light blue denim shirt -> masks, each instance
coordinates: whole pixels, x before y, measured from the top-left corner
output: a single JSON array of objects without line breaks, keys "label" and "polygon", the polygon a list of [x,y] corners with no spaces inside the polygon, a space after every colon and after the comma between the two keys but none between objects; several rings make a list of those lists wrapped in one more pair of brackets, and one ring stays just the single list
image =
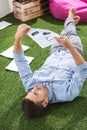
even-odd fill
[{"label": "light blue denim shirt", "polygon": [[74,60],[70,52],[68,50],[66,51],[61,51],[59,52],[57,51],[53,53],[47,58],[45,62],[40,69],[36,71],[33,73],[25,58],[24,53],[24,52],[19,53],[21,54],[15,54],[14,52],[14,59],[17,65],[21,80],[22,80],[24,87],[25,91],[28,93],[31,89],[40,84],[41,84],[45,85],[48,89],[49,93],[49,103],[66,102],[71,101],[79,95],[82,89],[83,84],[87,77],[87,62],[84,63],[78,66],[76,65]]}]

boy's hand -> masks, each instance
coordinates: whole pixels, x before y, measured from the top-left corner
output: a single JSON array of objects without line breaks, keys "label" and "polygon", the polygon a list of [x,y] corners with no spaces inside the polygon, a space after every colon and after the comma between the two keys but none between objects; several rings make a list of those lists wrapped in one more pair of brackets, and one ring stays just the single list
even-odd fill
[{"label": "boy's hand", "polygon": [[25,36],[31,29],[31,27],[26,24],[22,24],[20,25],[19,25],[15,35],[15,40],[19,40]]},{"label": "boy's hand", "polygon": [[68,49],[72,47],[73,46],[69,39],[65,36],[61,36],[59,37],[55,37],[55,38],[61,46],[62,46]]}]

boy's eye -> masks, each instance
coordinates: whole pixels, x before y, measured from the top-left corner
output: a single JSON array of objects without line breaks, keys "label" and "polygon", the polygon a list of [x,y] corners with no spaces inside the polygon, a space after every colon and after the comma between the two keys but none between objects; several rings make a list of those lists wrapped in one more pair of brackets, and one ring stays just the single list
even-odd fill
[{"label": "boy's eye", "polygon": [[33,94],[37,96],[38,94],[39,93],[35,93]]}]

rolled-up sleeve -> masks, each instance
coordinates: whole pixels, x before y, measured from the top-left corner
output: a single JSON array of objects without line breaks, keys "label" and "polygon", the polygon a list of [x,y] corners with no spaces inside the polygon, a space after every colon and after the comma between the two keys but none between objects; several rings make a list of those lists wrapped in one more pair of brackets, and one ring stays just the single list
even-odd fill
[{"label": "rolled-up sleeve", "polygon": [[26,91],[30,89],[28,88],[29,86],[28,85],[31,80],[31,79],[33,75],[32,71],[29,65],[28,64],[28,63],[24,55],[24,52],[22,52],[18,54],[14,53],[14,59],[17,66],[20,77],[24,86],[25,91],[28,92]]},{"label": "rolled-up sleeve", "polygon": [[67,94],[70,94],[70,99],[68,100],[72,100],[78,96],[79,96],[80,92],[81,92],[82,88],[83,85],[85,80],[86,80],[87,76],[87,62],[84,63],[76,67],[76,70],[73,75],[69,83],[68,84],[68,88],[67,86],[68,89]]}]

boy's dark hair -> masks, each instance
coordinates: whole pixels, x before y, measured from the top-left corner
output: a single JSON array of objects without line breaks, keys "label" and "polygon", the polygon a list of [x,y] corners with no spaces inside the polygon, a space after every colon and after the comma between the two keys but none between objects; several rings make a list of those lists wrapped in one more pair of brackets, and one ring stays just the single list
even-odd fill
[{"label": "boy's dark hair", "polygon": [[36,104],[32,101],[26,98],[23,98],[22,103],[22,108],[26,116],[30,118],[35,118],[41,116],[42,113],[44,108],[43,107],[41,104],[41,103]]}]

